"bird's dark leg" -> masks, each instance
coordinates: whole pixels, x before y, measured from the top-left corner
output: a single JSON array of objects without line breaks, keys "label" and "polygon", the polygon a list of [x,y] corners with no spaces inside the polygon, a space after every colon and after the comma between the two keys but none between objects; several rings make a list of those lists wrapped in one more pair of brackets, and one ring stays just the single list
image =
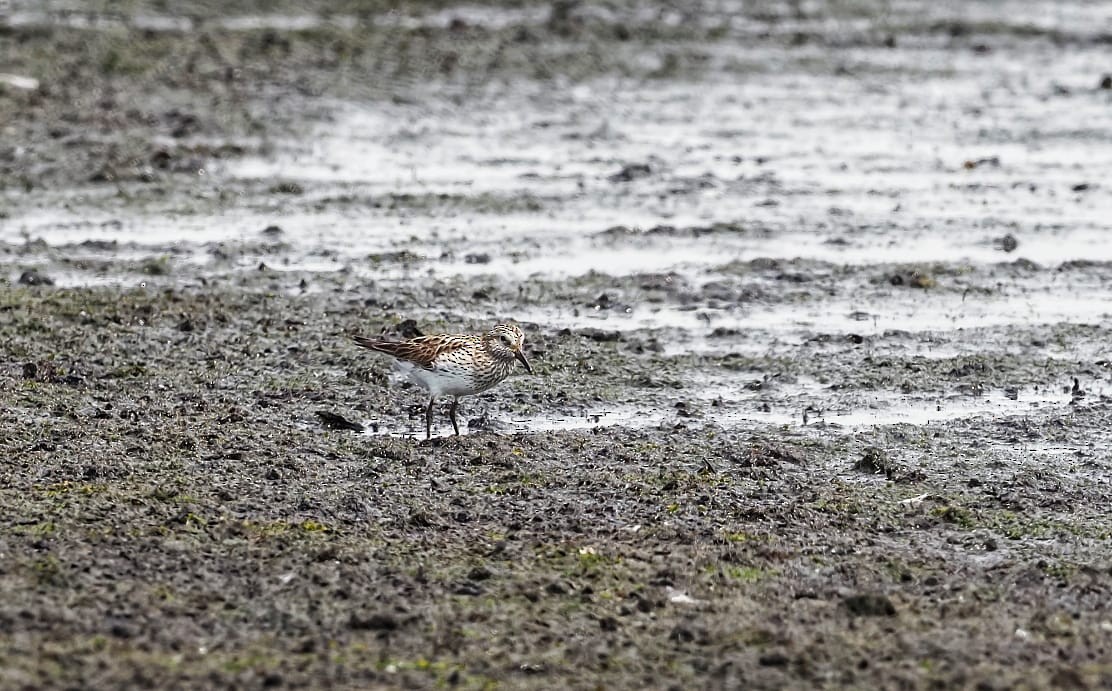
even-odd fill
[{"label": "bird's dark leg", "polygon": [[456,437],[460,434],[456,416],[456,412],[458,404],[458,397],[454,397],[448,413],[455,432]]},{"label": "bird's dark leg", "polygon": [[431,428],[434,402],[436,401],[434,395],[430,400],[426,409],[426,438],[427,440],[431,438]]}]

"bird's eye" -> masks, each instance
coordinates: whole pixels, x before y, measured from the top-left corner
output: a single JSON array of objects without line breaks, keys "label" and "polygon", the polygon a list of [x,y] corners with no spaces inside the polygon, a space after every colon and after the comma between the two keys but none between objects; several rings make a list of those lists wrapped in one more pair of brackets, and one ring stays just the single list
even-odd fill
[{"label": "bird's eye", "polygon": [[507,345],[508,346],[512,344],[511,338],[507,335],[503,334],[500,338],[503,344]]}]

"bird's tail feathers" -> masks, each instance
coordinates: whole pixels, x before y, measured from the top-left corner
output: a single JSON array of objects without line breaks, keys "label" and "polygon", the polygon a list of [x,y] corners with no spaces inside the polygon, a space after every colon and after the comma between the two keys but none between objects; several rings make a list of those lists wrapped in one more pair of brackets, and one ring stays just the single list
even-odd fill
[{"label": "bird's tail feathers", "polygon": [[390,355],[395,355],[398,344],[394,342],[360,336],[356,335],[352,338],[356,345],[378,352],[384,353]]}]

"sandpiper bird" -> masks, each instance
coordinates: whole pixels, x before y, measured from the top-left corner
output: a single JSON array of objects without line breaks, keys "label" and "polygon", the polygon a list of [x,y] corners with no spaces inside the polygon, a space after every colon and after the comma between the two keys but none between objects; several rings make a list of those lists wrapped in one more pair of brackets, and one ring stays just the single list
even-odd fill
[{"label": "sandpiper bird", "polygon": [[449,395],[453,397],[449,415],[455,434],[459,435],[456,413],[459,397],[477,394],[489,389],[505,379],[519,361],[531,375],[532,370],[522,350],[524,335],[520,328],[512,324],[498,324],[483,335],[443,334],[423,336],[404,341],[393,341],[355,336],[354,341],[357,345],[392,356],[401,370],[412,380],[431,393],[426,412],[426,439],[431,438],[433,405],[438,395]]}]

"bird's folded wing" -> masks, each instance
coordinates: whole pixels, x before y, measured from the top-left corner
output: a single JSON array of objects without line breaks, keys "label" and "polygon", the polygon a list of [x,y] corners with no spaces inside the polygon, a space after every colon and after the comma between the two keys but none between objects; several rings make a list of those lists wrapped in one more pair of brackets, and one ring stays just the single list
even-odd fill
[{"label": "bird's folded wing", "polygon": [[427,369],[431,368],[435,360],[440,356],[464,347],[468,344],[464,338],[439,336],[425,336],[399,342],[387,341],[356,336],[354,340],[357,345],[390,355],[400,360],[410,362]]}]

